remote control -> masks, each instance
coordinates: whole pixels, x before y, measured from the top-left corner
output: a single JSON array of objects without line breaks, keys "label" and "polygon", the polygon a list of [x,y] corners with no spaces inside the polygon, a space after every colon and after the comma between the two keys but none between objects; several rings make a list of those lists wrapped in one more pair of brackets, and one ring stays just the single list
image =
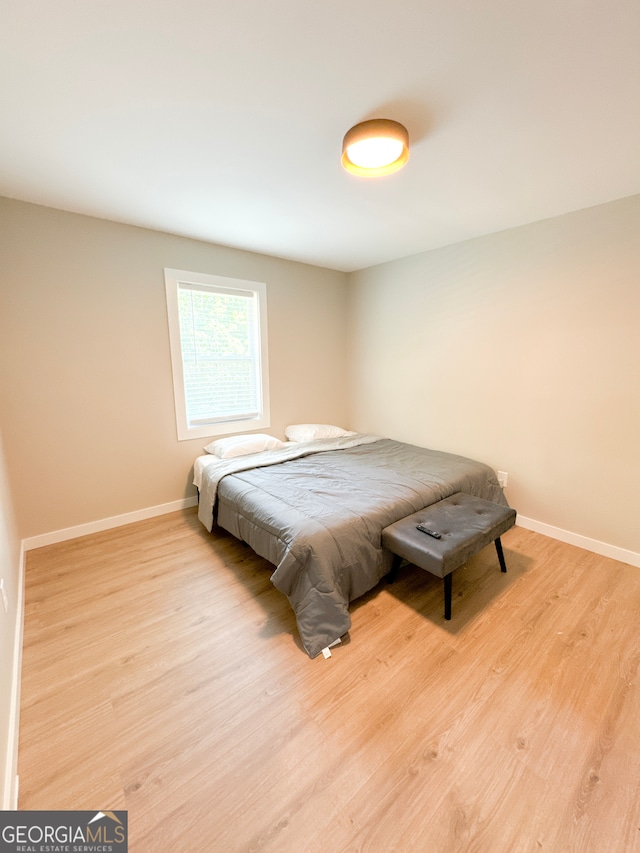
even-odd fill
[{"label": "remote control", "polygon": [[440,539],[442,535],[438,532],[428,528],[423,524],[421,523],[416,525],[416,528],[420,531],[436,539]]}]

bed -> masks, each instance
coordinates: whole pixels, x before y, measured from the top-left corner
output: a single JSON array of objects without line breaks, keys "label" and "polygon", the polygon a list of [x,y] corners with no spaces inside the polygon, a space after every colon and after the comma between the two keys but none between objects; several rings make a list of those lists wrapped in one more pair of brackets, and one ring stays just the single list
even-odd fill
[{"label": "bed", "polygon": [[507,505],[494,471],[483,463],[457,455],[427,449],[372,435],[350,434],[339,437],[296,443],[288,441],[275,449],[229,459],[206,455],[197,458],[194,467],[194,482],[199,492],[198,518],[210,532],[216,524],[235,536],[276,567],[270,579],[278,590],[287,596],[294,612],[303,647],[311,659],[344,635],[350,627],[349,603],[374,588],[390,570],[393,556],[381,546],[381,529],[458,491]]}]

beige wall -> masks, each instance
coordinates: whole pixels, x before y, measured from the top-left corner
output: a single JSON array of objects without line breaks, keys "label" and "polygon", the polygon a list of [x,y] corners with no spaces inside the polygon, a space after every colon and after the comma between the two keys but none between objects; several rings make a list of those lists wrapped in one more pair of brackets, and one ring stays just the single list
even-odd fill
[{"label": "beige wall", "polygon": [[268,289],[268,328],[270,355],[271,432],[281,438],[287,423],[310,420],[346,422],[346,274],[0,198],[0,420],[19,535],[26,538],[176,501],[193,494],[190,477],[193,460],[206,441],[177,441],[176,435],[163,271],[165,266],[267,282]]},{"label": "beige wall", "polygon": [[634,197],[375,267],[350,275],[350,311],[351,427],[478,458],[509,474],[507,496],[522,516],[636,553],[640,552],[640,525],[638,521],[638,483],[640,468],[640,196]]},{"label": "beige wall", "polygon": [[176,440],[163,277],[165,265],[268,282],[272,433],[282,436],[285,424],[300,420],[323,420],[477,457],[510,474],[507,494],[522,516],[634,552],[640,552],[640,532],[636,521],[640,388],[640,196],[346,275],[322,269],[0,198],[0,423],[19,536],[31,537],[176,501],[191,494],[191,465],[204,442]]},{"label": "beige wall", "polygon": [[18,636],[21,623],[19,612],[21,597],[19,587],[20,581],[20,549],[14,522],[13,510],[7,481],[2,443],[0,437],[0,576],[4,581],[9,607],[7,614],[0,602],[0,808],[15,808],[15,782],[17,771],[17,720],[19,693],[19,657],[21,637]]}]

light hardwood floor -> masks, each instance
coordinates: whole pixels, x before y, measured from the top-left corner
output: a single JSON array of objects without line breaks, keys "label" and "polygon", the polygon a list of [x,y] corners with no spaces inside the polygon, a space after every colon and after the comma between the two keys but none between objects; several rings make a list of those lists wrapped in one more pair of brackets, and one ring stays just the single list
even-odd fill
[{"label": "light hardwood floor", "polygon": [[418,570],[404,567],[394,585],[383,585],[353,605],[350,638],[327,659],[309,660],[300,647],[288,601],[269,584],[269,565],[227,534],[209,535],[188,510],[28,553],[19,763],[21,809],[128,809],[131,853],[177,853],[255,851],[334,853],[358,851],[513,853],[525,852],[626,853],[640,850],[640,570],[515,527],[503,537],[508,574],[502,574],[491,546],[454,574],[452,621],[443,621],[442,582]]}]

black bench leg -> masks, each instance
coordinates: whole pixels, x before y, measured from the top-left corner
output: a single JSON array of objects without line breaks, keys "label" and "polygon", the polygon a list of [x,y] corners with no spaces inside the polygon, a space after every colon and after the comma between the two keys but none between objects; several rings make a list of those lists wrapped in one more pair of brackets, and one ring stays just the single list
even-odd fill
[{"label": "black bench leg", "polygon": [[387,575],[387,582],[392,584],[395,580],[397,575],[398,568],[399,569],[402,562],[402,557],[395,555],[393,557],[392,566],[390,571]]},{"label": "black bench leg", "polygon": [[495,545],[502,573],[507,571],[507,570],[500,538],[499,536],[495,541]]},{"label": "black bench leg", "polygon": [[444,614],[445,620],[451,620],[452,592],[452,572],[444,576],[444,588],[445,610]]}]

